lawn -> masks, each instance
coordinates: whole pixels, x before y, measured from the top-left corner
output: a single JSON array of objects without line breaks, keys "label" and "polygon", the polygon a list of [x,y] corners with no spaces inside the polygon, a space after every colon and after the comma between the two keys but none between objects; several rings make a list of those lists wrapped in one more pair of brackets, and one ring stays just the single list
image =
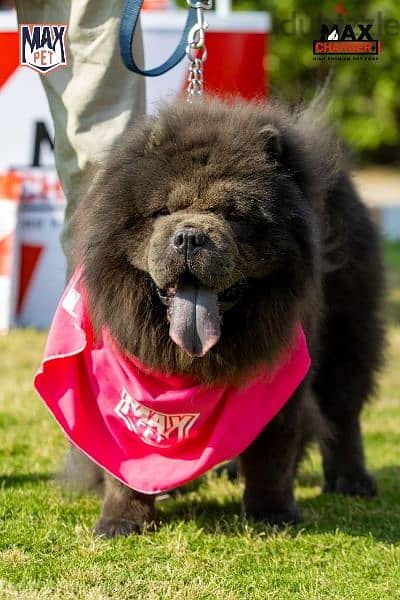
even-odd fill
[{"label": "lawn", "polygon": [[241,485],[209,477],[186,493],[159,503],[160,522],[155,531],[138,537],[109,541],[94,539],[91,528],[98,515],[98,501],[94,495],[79,496],[61,489],[52,478],[62,462],[66,444],[58,428],[32,389],[31,380],[43,348],[46,334],[31,330],[15,331],[0,340],[0,451],[1,459],[0,520],[0,598],[179,599],[331,599],[400,599],[400,244],[391,244],[384,249],[388,271],[388,301],[389,340],[386,367],[381,377],[376,397],[364,413],[363,424],[368,462],[379,483],[380,495],[371,501],[320,494],[321,470],[318,454],[314,451],[301,470],[296,490],[303,517],[302,525],[281,531],[241,524],[239,518]]}]

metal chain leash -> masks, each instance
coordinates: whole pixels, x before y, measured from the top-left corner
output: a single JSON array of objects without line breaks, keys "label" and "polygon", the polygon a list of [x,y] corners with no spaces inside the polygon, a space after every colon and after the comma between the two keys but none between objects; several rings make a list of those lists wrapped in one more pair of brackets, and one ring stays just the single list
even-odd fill
[{"label": "metal chain leash", "polygon": [[210,10],[212,7],[212,0],[186,0],[189,7],[196,9],[197,17],[197,23],[190,29],[188,37],[188,43],[186,49],[186,54],[190,62],[187,91],[187,99],[190,104],[194,98],[202,96],[204,87],[203,74],[203,65],[207,58],[207,50],[205,44],[205,31],[209,27],[204,17],[204,10]]}]

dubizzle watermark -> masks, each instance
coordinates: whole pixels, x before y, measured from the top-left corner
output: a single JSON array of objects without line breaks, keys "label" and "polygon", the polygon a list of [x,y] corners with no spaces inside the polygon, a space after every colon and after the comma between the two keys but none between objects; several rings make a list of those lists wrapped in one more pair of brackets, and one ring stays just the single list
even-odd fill
[{"label": "dubizzle watermark", "polygon": [[67,24],[22,24],[19,26],[20,58],[20,65],[28,67],[43,75],[55,70],[68,64],[68,58],[66,50],[65,40],[67,29]]}]

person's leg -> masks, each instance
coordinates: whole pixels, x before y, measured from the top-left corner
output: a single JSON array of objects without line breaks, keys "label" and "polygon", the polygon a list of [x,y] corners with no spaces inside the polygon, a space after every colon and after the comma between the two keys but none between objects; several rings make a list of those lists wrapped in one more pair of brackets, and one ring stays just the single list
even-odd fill
[{"label": "person's leg", "polygon": [[[69,259],[70,232],[69,225],[72,214],[94,177],[98,167],[104,161],[111,146],[116,143],[127,126],[136,116],[145,113],[145,87],[144,78],[132,73],[123,65],[119,52],[118,30],[124,2],[119,0],[30,0],[16,0],[18,23],[66,23],[68,27],[66,44],[69,64],[42,77],[55,128],[55,157],[57,170],[67,201],[67,205],[62,245],[67,258],[68,270],[67,279],[72,274]],[[70,448],[64,475],[72,484],[80,487],[99,480],[99,467],[74,448]],[[141,35],[139,30],[135,36],[134,53],[140,62],[143,56]]]},{"label": "person's leg", "polygon": [[[69,222],[75,208],[96,174],[97,167],[104,161],[111,146],[116,143],[128,124],[139,114],[143,114],[145,110],[145,95],[144,78],[128,71],[122,62],[119,52],[118,30],[124,2],[119,0],[23,0],[15,0],[19,23],[66,23],[68,28],[66,41],[69,64],[42,77],[55,127],[55,155],[57,171],[67,200],[67,206],[63,239],[63,248],[68,260],[69,234]],[[143,54],[141,36],[139,31],[135,38],[134,54],[140,59]]]}]

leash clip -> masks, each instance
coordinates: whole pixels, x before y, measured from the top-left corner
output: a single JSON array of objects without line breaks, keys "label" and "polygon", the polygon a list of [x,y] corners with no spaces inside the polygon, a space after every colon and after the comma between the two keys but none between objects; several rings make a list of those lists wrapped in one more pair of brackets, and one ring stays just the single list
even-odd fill
[{"label": "leash clip", "polygon": [[188,45],[193,49],[199,49],[204,48],[205,36],[205,31],[208,27],[208,24],[204,21],[202,24],[196,23],[191,29],[188,36]]}]

